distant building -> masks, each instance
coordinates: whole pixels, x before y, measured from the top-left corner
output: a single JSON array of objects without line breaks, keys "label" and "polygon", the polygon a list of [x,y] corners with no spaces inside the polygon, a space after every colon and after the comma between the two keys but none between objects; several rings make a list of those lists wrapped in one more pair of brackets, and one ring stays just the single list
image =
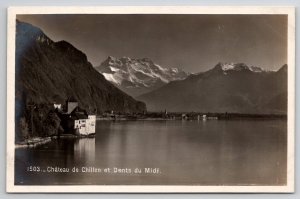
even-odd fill
[{"label": "distant building", "polygon": [[86,126],[86,134],[94,134],[96,130],[96,115],[88,115],[88,119],[86,121],[87,125]]},{"label": "distant building", "polygon": [[61,122],[65,132],[74,134],[79,135],[87,135],[94,134],[96,129],[95,130],[96,124],[96,115],[90,115],[89,116],[85,109],[81,109],[78,105],[78,103],[75,98],[69,98],[66,102],[66,110],[60,114]]},{"label": "distant building", "polygon": [[73,97],[69,97],[66,102],[66,107],[67,109],[66,111],[69,115],[77,106],[78,108],[78,101],[72,96]]},{"label": "distant building", "polygon": [[75,134],[84,135],[88,135],[93,134],[95,133],[96,121],[96,116],[94,115],[88,115],[85,110],[79,110],[78,107],[71,113],[71,117],[70,118],[74,120],[74,124]]},{"label": "distant building", "polygon": [[186,114],[182,114],[181,116],[182,120],[187,120],[188,118],[188,116]]},{"label": "distant building", "polygon": [[107,118],[116,119],[117,116],[116,115],[113,110],[107,110],[109,111],[105,111],[102,115],[102,116]]},{"label": "distant building", "polygon": [[54,109],[62,110],[60,109],[62,109],[62,105],[60,104],[58,104],[54,103]]}]

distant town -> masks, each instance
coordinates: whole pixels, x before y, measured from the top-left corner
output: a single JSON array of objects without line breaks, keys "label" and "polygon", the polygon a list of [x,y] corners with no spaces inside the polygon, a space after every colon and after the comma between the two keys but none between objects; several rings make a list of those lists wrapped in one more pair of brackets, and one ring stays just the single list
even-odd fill
[{"label": "distant town", "polygon": [[132,113],[123,113],[111,111],[107,111],[102,114],[98,115],[97,116],[97,120],[199,120],[205,121],[208,120],[220,120],[243,119],[287,119],[287,115],[283,114],[256,114],[234,113],[217,113],[189,112],[169,112],[165,111],[157,112]]}]

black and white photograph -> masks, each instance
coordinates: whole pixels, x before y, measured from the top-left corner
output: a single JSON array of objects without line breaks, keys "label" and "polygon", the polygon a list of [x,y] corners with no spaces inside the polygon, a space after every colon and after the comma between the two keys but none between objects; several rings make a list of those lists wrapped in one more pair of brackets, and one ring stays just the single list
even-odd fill
[{"label": "black and white photograph", "polygon": [[11,7],[8,16],[8,92],[7,187],[10,192],[294,192],[294,115],[295,27],[293,7],[126,7],[73,8]]}]

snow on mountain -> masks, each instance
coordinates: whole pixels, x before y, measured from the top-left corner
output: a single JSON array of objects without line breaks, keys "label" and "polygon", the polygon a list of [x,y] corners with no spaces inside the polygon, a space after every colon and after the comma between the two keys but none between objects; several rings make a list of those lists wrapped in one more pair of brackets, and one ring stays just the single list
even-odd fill
[{"label": "snow on mountain", "polygon": [[227,63],[223,63],[225,64],[221,64],[221,67],[223,71],[232,70],[234,70],[235,67],[233,63],[229,64]]},{"label": "snow on mountain", "polygon": [[265,70],[259,67],[255,66],[250,66],[249,69],[253,72],[267,72]]},{"label": "snow on mountain", "polygon": [[213,70],[221,70],[226,75],[229,73],[227,72],[238,71],[249,71],[257,73],[265,72],[269,72],[257,66],[247,66],[246,64],[242,63],[218,63]]},{"label": "snow on mountain", "polygon": [[155,63],[151,60],[147,58],[139,59],[132,59],[128,57],[117,58],[110,56],[99,66],[95,67],[97,71],[104,75],[106,79],[119,87],[120,89],[129,94],[135,96],[151,91],[160,87],[172,81],[185,79],[189,74],[180,69],[176,68],[165,68]]},{"label": "snow on mountain", "polygon": [[210,70],[196,74],[192,74],[184,80],[171,82],[153,91],[137,97],[137,99],[146,103],[148,111],[156,111],[167,110],[170,112],[216,112],[221,113],[232,112],[236,113],[271,114],[286,114],[287,110],[287,65],[282,66],[278,71],[266,71],[257,67],[249,67],[245,64],[225,64],[219,63]]}]

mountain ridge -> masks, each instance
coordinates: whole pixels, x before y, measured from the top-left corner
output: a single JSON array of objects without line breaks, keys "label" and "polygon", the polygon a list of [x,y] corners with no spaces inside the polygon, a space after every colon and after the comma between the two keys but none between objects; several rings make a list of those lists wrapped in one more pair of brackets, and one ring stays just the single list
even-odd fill
[{"label": "mountain ridge", "polygon": [[41,29],[28,23],[22,22],[17,20],[16,25],[16,95],[18,100],[24,100],[25,103],[31,102],[38,103],[47,103],[54,102],[63,104],[69,96],[74,96],[83,108],[96,109],[99,111],[112,110],[124,112],[137,112],[146,110],[145,104],[137,101],[111,84],[100,74],[96,71],[88,60],[86,55],[71,44],[64,40],[56,42],[52,41]]},{"label": "mountain ridge", "polygon": [[189,74],[180,69],[176,68],[165,68],[155,63],[149,58],[136,59],[127,57],[117,58],[110,56],[98,66],[95,67],[97,71],[104,75],[106,79],[114,84],[119,88],[130,95],[135,96],[154,90],[172,81],[186,78]]},{"label": "mountain ridge", "polygon": [[[150,111],[159,111],[167,109],[169,111],[223,112],[250,113],[260,114],[263,113],[276,113],[285,114],[287,111],[287,65],[282,66],[278,71],[267,71],[257,67],[253,69],[242,63],[235,64],[236,67],[229,66],[223,67],[225,65],[219,62],[216,66],[207,71],[191,75],[185,79],[172,82],[156,90],[137,97],[137,99],[144,101]],[[276,98],[280,101],[280,105],[276,103]]]}]

